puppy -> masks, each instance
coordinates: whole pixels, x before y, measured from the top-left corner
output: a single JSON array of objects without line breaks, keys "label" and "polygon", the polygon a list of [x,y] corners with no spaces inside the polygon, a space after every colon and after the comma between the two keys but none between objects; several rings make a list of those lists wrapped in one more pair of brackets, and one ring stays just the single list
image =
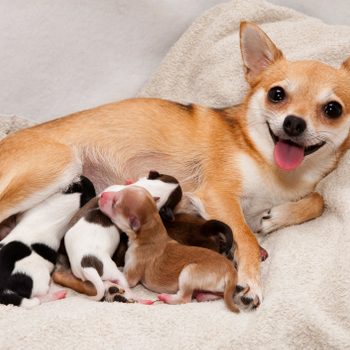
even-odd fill
[{"label": "puppy", "polygon": [[198,216],[187,214],[176,214],[173,221],[167,221],[163,220],[163,223],[169,236],[173,239],[182,244],[186,245],[203,247],[215,251],[228,257],[233,261],[232,249],[233,251],[233,236],[232,231],[229,226],[217,220],[206,220]]},{"label": "puppy", "polygon": [[220,254],[204,248],[184,246],[169,238],[160,217],[154,200],[150,194],[141,187],[133,186],[119,192],[105,192],[99,201],[99,206],[102,212],[109,216],[116,225],[129,236],[129,248],[126,254],[126,263],[124,269],[125,276],[131,288],[140,282],[150,290],[161,293],[165,292],[170,294],[160,294],[157,299],[172,304],[177,304],[190,302],[195,291],[202,290],[210,292],[223,292],[226,306],[233,312],[240,312],[233,301],[233,295],[236,287],[237,273],[231,262]]},{"label": "puppy", "polygon": [[[112,183],[123,183],[126,178],[138,178],[152,167],[175,176],[186,194],[178,207],[181,212],[196,212],[206,219],[218,219],[232,228],[237,246],[235,255],[238,265],[238,282],[240,291],[237,295],[237,302],[248,308],[254,308],[262,302],[262,289],[260,275],[260,248],[253,232],[269,233],[284,226],[299,224],[322,215],[324,204],[323,197],[314,191],[319,181],[335,168],[340,158],[349,147],[350,113],[350,58],[346,59],[338,69],[317,61],[288,61],[268,36],[256,24],[243,22],[240,29],[241,51],[248,90],[240,105],[219,109],[191,104],[187,105],[159,99],[133,99],[110,104],[81,112],[20,131],[0,141],[0,222],[37,204],[71,182],[77,174],[83,174],[90,178],[99,192]],[[203,206],[198,208],[191,194],[200,199]]]},{"label": "puppy", "polygon": [[[235,241],[234,243],[232,231],[229,226],[222,222],[217,220],[206,220],[197,215],[185,214],[175,214],[173,220],[163,220],[163,224],[164,224],[168,234],[171,238],[182,244],[207,248],[222,254],[232,261],[234,259]],[[268,253],[264,248],[260,246],[260,255],[261,261],[265,261],[268,257]]]},{"label": "puppy", "polygon": [[[105,295],[105,291],[110,288],[119,288],[110,282],[115,283],[120,286],[126,291],[125,297],[135,299],[130,290],[126,280],[111,257],[120,243],[120,232],[110,219],[99,210],[97,203],[99,198],[103,202],[105,194],[103,192],[98,198],[95,198],[85,205],[75,216],[71,221],[70,228],[67,232],[64,238],[65,247],[73,274],[83,281],[90,281],[96,290],[96,295],[90,297],[96,300],[101,300]],[[140,179],[136,182],[130,185],[118,185],[110,186],[107,191],[118,192],[128,187],[139,186],[145,188],[152,196],[156,197],[158,209],[166,216],[171,212],[175,202],[177,204],[181,198],[182,192],[177,180],[170,176],[161,174],[155,171],[151,171],[148,176]],[[54,274],[54,280],[66,286],[78,287],[76,281],[66,274],[68,281],[66,281],[62,273],[58,272]],[[138,298],[139,302],[146,303],[150,302]]]},{"label": "puppy", "polygon": [[88,179],[82,177],[79,181],[73,184],[64,192],[55,194],[33,208],[24,213],[17,225],[1,242],[0,257],[0,304],[11,304],[27,308],[31,308],[45,301],[60,299],[65,297],[65,290],[49,294],[50,284],[50,275],[55,265],[57,257],[57,251],[68,224],[75,212],[91,198],[95,196],[94,187]]}]

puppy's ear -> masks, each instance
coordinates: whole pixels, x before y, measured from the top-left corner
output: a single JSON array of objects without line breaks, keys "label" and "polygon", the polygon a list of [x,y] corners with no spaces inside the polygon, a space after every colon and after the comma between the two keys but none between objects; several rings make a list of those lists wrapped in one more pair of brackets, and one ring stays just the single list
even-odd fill
[{"label": "puppy's ear", "polygon": [[152,170],[149,172],[148,179],[151,180],[158,179],[160,176],[159,172],[155,171],[156,170]]},{"label": "puppy's ear", "polygon": [[256,24],[249,22],[241,22],[240,27],[240,40],[241,52],[245,69],[245,73],[246,79],[250,85],[253,85],[260,73],[273,63],[280,59],[283,59],[283,54],[275,45],[271,40]]},{"label": "puppy's ear", "polygon": [[131,216],[129,219],[129,225],[132,230],[132,231],[137,232],[140,230],[141,226],[140,220],[135,216]]},{"label": "puppy's ear", "polygon": [[348,71],[349,74],[350,72],[350,57],[348,57],[342,64],[341,68],[342,68]]}]

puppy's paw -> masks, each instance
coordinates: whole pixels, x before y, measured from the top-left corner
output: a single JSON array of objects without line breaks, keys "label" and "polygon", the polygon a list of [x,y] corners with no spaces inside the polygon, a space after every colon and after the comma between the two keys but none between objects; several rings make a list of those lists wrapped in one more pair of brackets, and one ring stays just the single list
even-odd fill
[{"label": "puppy's paw", "polygon": [[287,215],[284,205],[278,206],[277,206],[265,211],[261,216],[260,221],[260,227],[257,231],[258,234],[268,234],[276,230],[285,226],[286,226],[287,220],[289,219],[285,216]]},{"label": "puppy's paw", "polygon": [[249,310],[253,310],[259,307],[262,301],[262,290],[260,284],[256,281],[248,279],[239,279],[238,283],[236,287],[236,293],[234,297],[235,302],[243,309]]},{"label": "puppy's paw", "polygon": [[103,299],[103,301],[110,302],[116,302],[129,303],[133,303],[134,301],[130,299],[127,299],[124,295],[125,291],[117,285],[116,284],[114,285],[111,284],[107,289],[106,287],[105,295]]}]

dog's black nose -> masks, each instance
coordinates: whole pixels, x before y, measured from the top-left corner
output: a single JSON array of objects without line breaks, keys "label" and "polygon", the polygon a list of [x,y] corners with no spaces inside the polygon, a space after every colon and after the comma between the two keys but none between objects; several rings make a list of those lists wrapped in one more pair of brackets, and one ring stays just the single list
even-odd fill
[{"label": "dog's black nose", "polygon": [[307,125],[306,124],[305,120],[299,117],[293,116],[294,115],[290,115],[285,118],[283,125],[283,128],[285,132],[288,136],[300,136],[305,130]]}]

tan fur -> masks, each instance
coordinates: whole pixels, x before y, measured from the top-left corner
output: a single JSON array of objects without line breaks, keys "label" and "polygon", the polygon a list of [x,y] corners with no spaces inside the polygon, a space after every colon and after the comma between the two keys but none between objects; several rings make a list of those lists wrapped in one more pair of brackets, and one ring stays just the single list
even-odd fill
[{"label": "tan fur", "polygon": [[[264,32],[252,23],[244,23],[241,28],[241,39],[242,53],[250,89],[241,105],[220,110],[196,106],[187,106],[158,99],[133,99],[110,104],[74,114],[16,133],[0,142],[0,222],[12,215],[27,209],[45,198],[66,183],[60,176],[65,172],[72,177],[82,169],[84,174],[92,179],[98,191],[113,183],[123,183],[126,178],[138,178],[153,169],[169,174],[179,179],[185,191],[193,192],[202,202],[208,219],[215,218],[228,224],[233,230],[237,248],[236,257],[238,264],[239,280],[256,306],[261,300],[259,246],[250,227],[258,230],[259,214],[267,209],[264,205],[274,207],[290,201],[297,201],[314,191],[316,184],[336,166],[338,160],[348,147],[348,128],[350,112],[350,69],[349,58],[339,70],[315,61],[288,62]],[[278,118],[288,112],[301,114],[314,129],[329,136],[330,141],[326,146],[307,158],[301,166],[291,173],[280,171],[269,157],[271,151],[258,144],[265,139],[271,141],[267,130],[264,136],[256,136],[253,131],[255,114],[261,115],[261,108]],[[343,116],[336,120],[328,120],[322,113],[323,101],[316,100],[329,89],[343,107]],[[272,105],[266,98],[267,90],[281,81],[291,89],[286,101],[278,105]],[[342,134],[342,138],[335,140],[330,135]],[[311,215],[319,215],[321,211],[317,210]],[[296,213],[297,222],[303,222]]]},{"label": "tan fur", "polygon": [[[205,248],[185,246],[171,239],[167,234],[157,210],[154,200],[146,190],[134,186],[119,192],[117,202],[106,205],[107,209],[101,206],[101,210],[105,212],[117,226],[121,228],[129,237],[130,242],[126,258],[126,264],[124,268],[124,273],[130,285],[133,286],[140,282],[150,290],[161,293],[177,293],[179,299],[174,300],[174,303],[184,303],[190,301],[195,290],[202,290],[214,292],[224,292],[224,300],[229,309],[234,312],[239,311],[233,302],[233,295],[237,282],[237,273],[231,262],[219,254]],[[132,225],[132,220],[137,220],[137,230]]]}]

